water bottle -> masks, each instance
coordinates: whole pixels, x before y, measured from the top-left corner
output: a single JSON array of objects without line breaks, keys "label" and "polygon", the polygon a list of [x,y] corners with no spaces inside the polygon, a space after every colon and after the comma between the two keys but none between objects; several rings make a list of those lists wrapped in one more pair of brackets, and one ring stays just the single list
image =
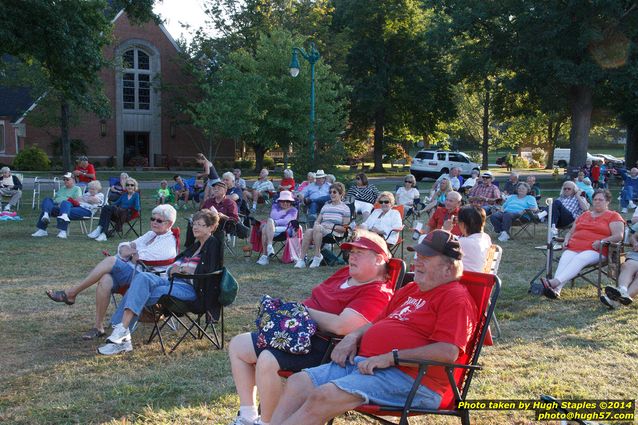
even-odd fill
[{"label": "water bottle", "polygon": [[422,229],[423,225],[423,223],[421,222],[417,222],[415,226],[415,230],[412,236],[412,239],[416,241],[418,240],[421,235],[420,230]]}]

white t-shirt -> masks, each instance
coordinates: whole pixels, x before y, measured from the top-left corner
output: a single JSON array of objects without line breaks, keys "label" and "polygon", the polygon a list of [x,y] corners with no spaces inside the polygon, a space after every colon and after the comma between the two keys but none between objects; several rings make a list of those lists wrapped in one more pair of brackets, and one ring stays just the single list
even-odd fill
[{"label": "white t-shirt", "polygon": [[462,260],[464,271],[483,272],[488,252],[492,244],[491,237],[487,234],[482,232],[480,233],[476,233],[466,237],[460,237],[458,238],[463,254]]},{"label": "white t-shirt", "polygon": [[407,205],[412,206],[414,199],[420,198],[420,192],[415,188],[411,188],[410,190],[406,190],[405,187],[399,187],[396,193],[396,201],[397,205]]}]

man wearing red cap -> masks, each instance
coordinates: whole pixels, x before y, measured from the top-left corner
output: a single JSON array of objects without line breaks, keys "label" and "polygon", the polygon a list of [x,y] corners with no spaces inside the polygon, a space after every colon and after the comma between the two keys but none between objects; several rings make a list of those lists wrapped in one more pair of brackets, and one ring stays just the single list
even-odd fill
[{"label": "man wearing red cap", "polygon": [[[373,321],[383,311],[393,294],[393,287],[387,276],[387,263],[391,255],[383,238],[369,231],[359,230],[352,242],[342,244],[341,248],[350,251],[349,265],[340,269],[312,290],[311,296],[303,302],[311,317],[317,324],[319,331],[343,335]],[[276,371],[282,369],[297,371],[320,364],[330,343],[326,337],[315,334],[311,337],[312,345],[311,352],[305,355],[292,354],[271,348],[258,339],[258,332],[249,332],[235,336],[231,341],[229,347],[229,356],[233,375],[240,401],[239,414],[231,425],[250,425],[270,422],[273,411],[278,402],[283,389],[281,380]],[[257,417],[256,391],[260,396],[261,419]]]},{"label": "man wearing red cap", "polygon": [[[458,282],[464,270],[461,262],[462,254],[459,243],[455,236],[443,230],[434,230],[427,235],[419,245],[410,249],[417,253],[415,280],[397,292],[382,314],[372,324],[367,324],[346,336],[333,350],[331,363],[305,370],[292,376],[271,421],[272,425],[287,424],[321,424],[338,415],[365,403],[402,406],[417,374],[415,365],[401,364],[399,358],[431,360],[452,363],[463,363],[466,359],[465,348],[478,323],[477,309],[468,291]],[[444,368],[431,366],[424,377],[414,399],[412,406],[416,408],[435,409],[450,398],[452,392]]]}]

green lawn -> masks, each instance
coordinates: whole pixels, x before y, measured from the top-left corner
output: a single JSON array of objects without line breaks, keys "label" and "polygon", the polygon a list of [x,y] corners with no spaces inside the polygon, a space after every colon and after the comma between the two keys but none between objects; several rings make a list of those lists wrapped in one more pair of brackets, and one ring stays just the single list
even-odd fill
[{"label": "green lawn", "polygon": [[[0,253],[0,333],[3,347],[0,361],[0,423],[7,424],[127,423],[158,424],[226,424],[235,416],[238,406],[225,349],[219,352],[202,342],[187,341],[171,356],[161,355],[158,343],[143,344],[151,328],[145,324],[133,335],[134,352],[120,357],[99,357],[94,354],[98,343],[82,341],[79,336],[93,325],[94,293],[92,289],[80,296],[74,306],[55,304],[43,294],[48,288],[60,289],[79,280],[102,257],[101,250],[115,251],[118,241],[114,239],[102,244],[80,235],[78,223],[72,223],[70,240],[58,240],[54,235],[41,239],[32,239],[36,213],[24,207],[22,222],[0,222],[0,234],[4,243]],[[482,357],[483,371],[478,373],[470,391],[470,399],[538,399],[540,394],[551,394],[560,398],[595,399],[635,399],[638,386],[638,339],[636,306],[610,312],[597,300],[595,288],[581,282],[563,292],[563,300],[552,301],[527,295],[529,279],[544,265],[543,254],[532,247],[542,244],[544,230],[539,227],[534,240],[522,239],[503,243],[504,255],[499,274],[503,282],[503,289],[496,310],[503,334],[493,347],[485,347]],[[236,302],[224,312],[227,318],[226,341],[238,333],[252,329],[257,299],[264,293],[294,299],[304,299],[314,285],[335,271],[326,267],[302,271],[277,263],[264,267],[255,266],[256,256],[245,262],[238,246],[238,258],[227,252],[226,263],[242,285]],[[533,413],[520,411],[472,412],[473,424],[527,424],[533,422]],[[364,425],[370,422],[357,415],[339,421]],[[459,423],[448,419],[433,419],[428,424]],[[179,224],[183,226],[186,213],[180,212]],[[144,205],[146,212],[152,207],[147,199]],[[547,196],[556,194],[546,189]]]}]

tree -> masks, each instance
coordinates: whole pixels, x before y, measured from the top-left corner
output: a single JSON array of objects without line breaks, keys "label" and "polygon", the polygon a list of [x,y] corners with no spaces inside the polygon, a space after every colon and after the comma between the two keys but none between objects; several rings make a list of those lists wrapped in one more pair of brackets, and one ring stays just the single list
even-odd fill
[{"label": "tree", "polygon": [[439,49],[440,45],[433,43],[433,11],[421,9],[421,3],[414,0],[390,0],[386,1],[356,0],[336,0],[335,27],[348,34],[352,44],[346,59],[347,66],[346,81],[352,87],[350,110],[350,118],[353,129],[365,130],[374,127],[374,171],[382,172],[383,145],[386,133],[409,133],[422,135],[434,130],[439,121],[452,115],[453,110],[449,72],[446,62],[447,56]]},{"label": "tree", "polygon": [[[69,124],[70,110],[75,107],[105,115],[108,111],[106,98],[103,93],[98,73],[107,63],[102,54],[102,50],[111,40],[110,36],[112,27],[108,14],[109,9],[105,0],[27,0],[18,2],[9,0],[0,0],[0,8],[6,16],[0,29],[0,44],[5,52],[17,58],[36,72],[43,83],[47,97],[56,99],[59,106],[59,122],[62,145],[63,166],[67,170],[72,168],[70,155]],[[137,2],[120,0],[116,3],[125,4],[132,12],[136,19],[144,19],[152,15],[152,1],[144,0]]]},{"label": "tree", "polygon": [[[205,89],[206,97],[195,105],[195,121],[210,134],[244,141],[255,150],[256,158],[256,169],[261,168],[265,153],[278,146],[284,150],[293,149],[295,169],[306,171],[315,165],[309,162],[308,141],[309,117],[309,98],[310,74],[305,63],[301,63],[302,69],[297,79],[290,77],[288,68],[292,47],[303,45],[303,39],[294,37],[287,31],[275,30],[269,36],[262,33],[254,54],[244,48],[229,54],[228,61],[220,66],[219,70]],[[317,150],[316,163],[330,163],[341,153],[336,142],[345,122],[344,90],[337,75],[332,72],[329,66],[320,61],[316,65],[317,114],[316,129]]]}]

